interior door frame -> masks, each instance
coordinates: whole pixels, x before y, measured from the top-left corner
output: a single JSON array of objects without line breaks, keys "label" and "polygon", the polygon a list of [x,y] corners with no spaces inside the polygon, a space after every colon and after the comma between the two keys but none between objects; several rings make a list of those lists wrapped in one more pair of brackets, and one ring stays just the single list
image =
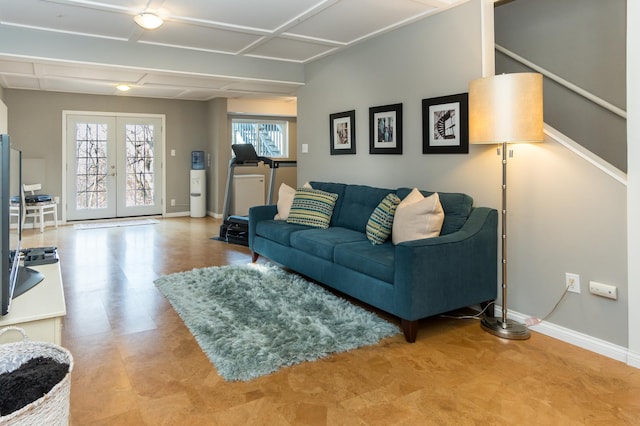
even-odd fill
[{"label": "interior door frame", "polygon": [[89,111],[67,110],[62,110],[62,138],[61,142],[62,170],[62,185],[60,221],[63,224],[67,223],[67,202],[68,198],[67,189],[67,172],[68,168],[67,153],[67,124],[68,116],[73,115],[96,116],[130,117],[141,118],[149,118],[160,119],[163,131],[161,133],[162,148],[160,153],[162,187],[160,197],[162,216],[166,216],[166,166],[166,114],[138,113],[110,112]]}]

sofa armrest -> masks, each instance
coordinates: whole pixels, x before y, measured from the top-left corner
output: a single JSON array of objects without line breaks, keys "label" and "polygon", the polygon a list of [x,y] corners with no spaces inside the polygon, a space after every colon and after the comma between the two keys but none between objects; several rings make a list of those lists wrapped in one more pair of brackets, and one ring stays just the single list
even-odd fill
[{"label": "sofa armrest", "polygon": [[256,229],[256,225],[259,221],[266,220],[273,220],[277,212],[277,205],[263,205],[249,208],[249,241],[249,247],[253,252],[253,243],[255,235]]},{"label": "sofa armrest", "polygon": [[484,207],[478,207],[473,209],[464,225],[459,231],[439,237],[404,242],[396,245],[395,262],[396,307],[397,311],[405,313],[404,320],[414,320],[471,305],[496,299],[497,293],[498,251],[498,215],[495,209]]}]

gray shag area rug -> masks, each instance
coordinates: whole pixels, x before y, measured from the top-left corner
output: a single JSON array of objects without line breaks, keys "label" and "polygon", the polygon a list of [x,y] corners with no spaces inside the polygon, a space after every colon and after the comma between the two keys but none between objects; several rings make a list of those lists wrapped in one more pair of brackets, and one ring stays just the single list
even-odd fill
[{"label": "gray shag area rug", "polygon": [[155,284],[174,307],[222,377],[229,381],[246,381],[274,372],[283,367],[318,359],[333,353],[342,352],[379,342],[382,338],[400,333],[398,327],[304,279],[272,265],[249,264],[205,268],[168,275],[155,280]]}]

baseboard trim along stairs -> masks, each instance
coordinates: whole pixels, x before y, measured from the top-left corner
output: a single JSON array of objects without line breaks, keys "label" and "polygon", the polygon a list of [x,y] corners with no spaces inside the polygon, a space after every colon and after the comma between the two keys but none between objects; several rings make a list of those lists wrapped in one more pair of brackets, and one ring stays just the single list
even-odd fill
[{"label": "baseboard trim along stairs", "polygon": [[[621,362],[636,368],[640,368],[640,353],[636,353],[622,346],[564,327],[552,323],[547,321],[543,321],[537,324],[529,326],[530,330],[537,332],[573,345],[596,353]],[[521,313],[510,310],[508,312],[508,318],[523,323],[530,317]],[[496,304],[494,312],[501,312],[502,307]]]}]

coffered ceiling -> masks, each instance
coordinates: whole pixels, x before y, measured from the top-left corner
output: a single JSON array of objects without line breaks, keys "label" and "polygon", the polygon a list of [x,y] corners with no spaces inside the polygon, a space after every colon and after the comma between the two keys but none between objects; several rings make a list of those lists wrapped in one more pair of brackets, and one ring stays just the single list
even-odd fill
[{"label": "coffered ceiling", "polygon": [[[218,97],[294,97],[298,87],[304,84],[304,64],[363,41],[445,10],[469,0],[100,0],[0,0],[0,86],[7,88],[197,100],[206,100]],[[164,25],[154,30],[143,30],[134,23],[133,16],[145,11],[153,12],[164,18]],[[128,84],[132,89],[124,94],[116,91],[116,84]]]}]

